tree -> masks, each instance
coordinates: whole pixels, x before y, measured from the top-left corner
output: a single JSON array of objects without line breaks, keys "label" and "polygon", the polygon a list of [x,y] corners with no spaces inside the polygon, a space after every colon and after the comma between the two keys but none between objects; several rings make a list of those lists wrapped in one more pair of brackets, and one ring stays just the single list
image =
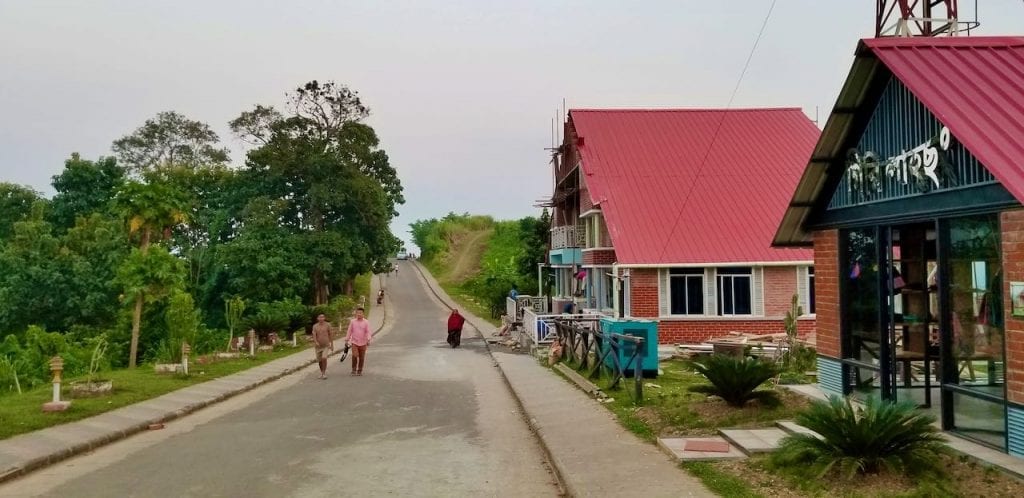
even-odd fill
[{"label": "tree", "polygon": [[262,196],[251,201],[243,216],[240,228],[236,237],[218,248],[216,266],[223,268],[228,282],[227,289],[230,294],[237,295],[251,302],[268,302],[305,294],[309,284],[307,253],[298,235],[293,234],[279,224],[286,201],[272,201]]},{"label": "tree", "polygon": [[59,229],[63,230],[73,227],[78,217],[86,217],[93,213],[108,210],[110,198],[125,181],[125,170],[117,164],[113,157],[102,157],[95,161],[83,160],[78,153],[73,153],[70,159],[66,160],[64,170],[52,178],[52,186],[57,192],[50,204],[48,219]]},{"label": "tree", "polygon": [[143,250],[139,248],[134,248],[118,269],[117,280],[124,290],[123,294],[125,302],[135,302],[129,360],[129,369],[136,366],[139,342],[140,327],[144,302],[154,303],[162,299],[176,289],[181,288],[183,270],[180,260],[170,253],[161,245],[152,245]]},{"label": "tree", "polygon": [[348,287],[353,277],[361,272],[385,269],[388,257],[401,245],[388,228],[397,204],[404,202],[400,183],[372,128],[362,122],[370,113],[354,92],[342,85],[312,81],[289,94],[287,115],[267,106],[258,106],[229,123],[233,131],[241,140],[259,146],[248,153],[244,177],[258,180],[259,194],[274,202],[281,202],[279,223],[288,233],[301,238],[312,303],[322,305],[330,299],[332,285]]},{"label": "tree", "polygon": [[13,224],[30,218],[35,204],[44,201],[37,192],[27,187],[5,182],[0,182],[0,241],[8,239],[13,233]]},{"label": "tree", "polygon": [[0,254],[0,329],[4,332],[23,332],[30,324],[41,324],[49,328],[55,325],[54,320],[59,317],[60,302],[65,294],[65,279],[58,260],[61,252],[60,241],[53,235],[51,225],[41,219],[41,212],[37,212],[32,219],[14,223],[12,235]]},{"label": "tree", "polygon": [[[139,246],[137,250],[133,250],[119,274],[125,287],[125,294],[135,300],[129,361],[129,367],[134,368],[136,364],[143,307],[146,300],[155,298],[166,292],[169,277],[162,273],[176,267],[161,259],[163,253],[176,261],[162,246],[155,256],[149,257],[150,243],[171,237],[171,227],[186,221],[187,201],[181,192],[163,183],[144,183],[129,181],[120,188],[114,199],[115,210],[124,218],[130,235],[139,234]],[[148,264],[158,265],[147,269]]]},{"label": "tree", "polygon": [[149,119],[139,128],[132,133],[113,142],[113,150],[118,159],[134,173],[145,173],[161,167],[172,166],[197,167],[203,165],[223,164],[229,162],[228,149],[218,147],[219,138],[207,124],[189,119],[175,111],[159,112],[155,119]]}]

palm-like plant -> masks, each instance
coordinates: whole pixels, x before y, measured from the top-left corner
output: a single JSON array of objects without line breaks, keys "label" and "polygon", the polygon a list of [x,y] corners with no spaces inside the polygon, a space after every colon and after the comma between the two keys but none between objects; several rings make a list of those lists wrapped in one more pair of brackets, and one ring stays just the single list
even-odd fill
[{"label": "palm-like plant", "polygon": [[[146,183],[131,181],[124,184],[117,193],[114,199],[115,210],[120,213],[125,220],[130,234],[139,234],[139,259],[145,259],[155,235],[158,239],[162,236],[169,237],[170,228],[186,221],[187,203],[182,193],[167,185],[158,182]],[[143,305],[146,299],[146,290],[141,286],[137,286],[125,294],[136,301],[133,312],[132,331],[130,349],[129,368],[134,368],[136,363]]]},{"label": "palm-like plant", "polygon": [[848,399],[831,396],[828,402],[817,401],[795,419],[797,423],[816,432],[821,437],[805,434],[795,434],[787,437],[772,458],[775,463],[783,465],[810,465],[820,478],[835,469],[848,479],[859,474],[874,474],[884,469],[894,473],[915,474],[941,471],[939,455],[948,451],[943,443],[944,439],[934,424],[935,418],[917,410],[915,405],[909,402],[895,403],[880,400],[874,397],[868,398],[863,408],[855,408]]},{"label": "palm-like plant", "polygon": [[719,396],[731,406],[742,407],[749,401],[756,399],[766,403],[773,403],[778,401],[774,391],[757,391],[758,387],[779,373],[777,367],[772,363],[752,358],[740,358],[722,355],[711,355],[710,357],[694,363],[694,368],[708,379],[710,385],[691,386],[690,390]]}]

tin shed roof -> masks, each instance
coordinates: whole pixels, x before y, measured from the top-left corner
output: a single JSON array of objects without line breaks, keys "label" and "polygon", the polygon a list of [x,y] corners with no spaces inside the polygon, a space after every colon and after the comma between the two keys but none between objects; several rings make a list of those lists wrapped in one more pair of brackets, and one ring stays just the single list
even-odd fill
[{"label": "tin shed roof", "polygon": [[1019,139],[1024,136],[1024,37],[895,37],[867,39],[860,41],[853,66],[805,170],[792,196],[790,204],[774,238],[774,243],[781,246],[810,244],[809,234],[804,226],[812,212],[826,202],[822,197],[833,193],[825,191],[829,175],[842,175],[842,154],[859,132],[856,116],[869,112],[871,90],[885,84],[891,76],[900,80],[1000,182],[1018,200],[1024,203],[1024,140]]},{"label": "tin shed roof", "polygon": [[649,264],[653,265],[806,261],[813,259],[811,250],[771,248],[771,238],[818,136],[818,128],[797,108],[757,109],[571,110],[570,115],[582,161],[583,177],[594,205],[600,205],[620,264]]}]

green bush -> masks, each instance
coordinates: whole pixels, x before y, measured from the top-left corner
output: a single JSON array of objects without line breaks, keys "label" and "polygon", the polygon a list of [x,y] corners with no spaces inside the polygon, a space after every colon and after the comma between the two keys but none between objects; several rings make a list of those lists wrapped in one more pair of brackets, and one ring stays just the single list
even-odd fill
[{"label": "green bush", "polygon": [[[181,349],[183,344],[194,345],[201,322],[199,311],[195,309],[193,298],[189,293],[179,290],[175,290],[171,294],[165,316],[168,332],[168,339],[165,345],[170,351],[161,351],[161,355],[165,356],[169,353],[171,363],[178,363],[182,360]],[[162,360],[167,358],[161,357]]]},{"label": "green bush", "polygon": [[194,355],[207,354],[223,350],[230,340],[231,335],[229,331],[221,329],[212,329],[201,326],[197,332],[192,349]]},{"label": "green bush", "polygon": [[932,425],[936,419],[918,410],[911,402],[894,403],[880,400],[874,397],[869,398],[863,408],[854,408],[850,400],[832,396],[828,402],[817,401],[795,419],[797,423],[816,432],[821,438],[804,434],[791,435],[784,439],[779,449],[771,458],[771,464],[785,467],[808,466],[820,478],[834,470],[848,479],[860,474],[875,474],[882,470],[913,475],[925,473],[942,474],[939,455],[948,451],[937,428]]},{"label": "green bush", "polygon": [[243,322],[246,330],[252,329],[261,340],[266,340],[270,333],[275,332],[283,332],[289,324],[288,318],[264,312],[260,312],[247,318]]},{"label": "green bush", "polygon": [[782,359],[783,369],[789,372],[802,375],[809,371],[816,370],[816,364],[817,354],[815,349],[806,346],[802,344],[796,343],[787,351],[783,354]]},{"label": "green bush", "polygon": [[[309,316],[309,308],[301,302],[300,298],[294,297],[293,298],[270,302],[256,303],[255,307],[257,316],[261,315],[272,318],[281,324],[276,327],[265,332],[282,332],[286,330],[294,330],[304,326],[314,318]],[[262,332],[258,328],[257,333]]]},{"label": "green bush", "polygon": [[689,389],[693,391],[719,396],[728,404],[735,407],[742,407],[748,402],[756,399],[766,404],[778,403],[776,395],[773,391],[757,391],[758,387],[779,373],[775,365],[769,362],[747,357],[741,358],[716,354],[694,362],[694,368],[705,377],[712,384],[693,386]]}]

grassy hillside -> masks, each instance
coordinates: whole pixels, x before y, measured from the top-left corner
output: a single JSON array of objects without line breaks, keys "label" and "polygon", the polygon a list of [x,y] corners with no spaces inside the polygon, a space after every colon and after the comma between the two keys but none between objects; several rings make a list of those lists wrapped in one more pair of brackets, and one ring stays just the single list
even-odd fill
[{"label": "grassy hillside", "polygon": [[492,217],[450,214],[443,219],[419,220],[411,225],[414,240],[421,249],[420,259],[445,289],[460,305],[498,325],[498,315],[491,311],[504,309],[504,299],[514,284],[523,295],[537,292],[536,263],[543,260],[548,223],[544,215],[540,219],[529,217],[518,220],[496,221]]}]

